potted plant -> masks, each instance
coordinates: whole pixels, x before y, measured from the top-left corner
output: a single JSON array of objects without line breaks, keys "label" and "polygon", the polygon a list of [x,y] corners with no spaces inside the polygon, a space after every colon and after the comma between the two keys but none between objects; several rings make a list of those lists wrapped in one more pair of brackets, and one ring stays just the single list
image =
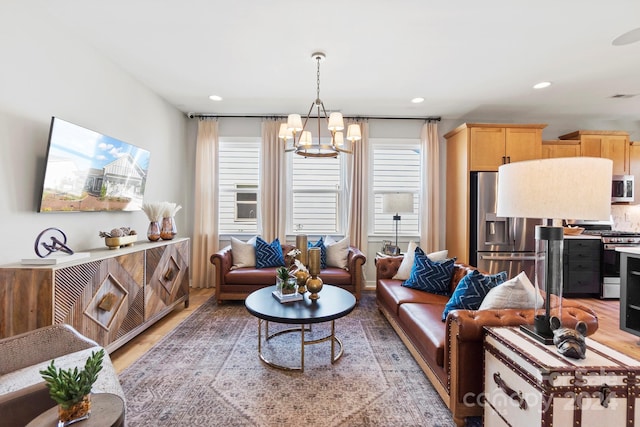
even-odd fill
[{"label": "potted plant", "polygon": [[91,408],[90,394],[93,385],[98,378],[98,374],[101,370],[105,352],[103,348],[97,352],[93,351],[91,355],[87,360],[83,370],[76,368],[64,370],[60,368],[56,369],[54,364],[55,360],[52,360],[50,365],[44,370],[39,371],[49,390],[50,397],[58,404],[59,414],[59,421],[66,422],[88,416]]},{"label": "potted plant", "polygon": [[295,293],[296,279],[290,275],[288,268],[281,266],[276,269],[276,288],[282,295]]}]

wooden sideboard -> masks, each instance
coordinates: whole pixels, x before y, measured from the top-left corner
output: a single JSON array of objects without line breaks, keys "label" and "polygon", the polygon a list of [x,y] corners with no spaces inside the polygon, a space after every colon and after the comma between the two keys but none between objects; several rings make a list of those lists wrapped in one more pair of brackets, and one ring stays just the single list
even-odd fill
[{"label": "wooden sideboard", "polygon": [[52,324],[70,324],[84,335],[94,340],[111,352],[121,346],[167,314],[179,303],[189,304],[189,270],[190,260],[189,239],[183,238],[167,241],[138,243],[133,246],[112,250],[106,248],[91,250],[88,258],[56,265],[31,265],[13,264],[0,267],[0,338],[11,336]]}]

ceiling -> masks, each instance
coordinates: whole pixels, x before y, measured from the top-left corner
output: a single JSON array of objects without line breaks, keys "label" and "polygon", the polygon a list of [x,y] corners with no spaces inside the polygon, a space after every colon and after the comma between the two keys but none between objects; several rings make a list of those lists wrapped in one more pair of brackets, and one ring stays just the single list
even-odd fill
[{"label": "ceiling", "polygon": [[[34,5],[60,22],[62,28],[93,46],[98,51],[182,112],[232,115],[306,113],[316,95],[316,62],[310,58],[313,51],[324,51],[327,57],[320,67],[320,95],[328,110],[355,116],[440,116],[444,119],[507,120],[558,116],[638,121],[640,114],[640,42],[619,46],[611,45],[615,38],[640,26],[640,2],[629,0],[539,0],[535,1],[487,0],[432,1],[428,0],[323,0],[222,1],[212,0],[55,0],[33,0]],[[531,89],[534,83],[549,80],[553,86],[542,90]],[[224,97],[219,103],[207,99],[212,93]],[[425,97],[423,104],[411,104],[413,97]],[[615,95],[639,95],[634,97],[611,98]]]}]

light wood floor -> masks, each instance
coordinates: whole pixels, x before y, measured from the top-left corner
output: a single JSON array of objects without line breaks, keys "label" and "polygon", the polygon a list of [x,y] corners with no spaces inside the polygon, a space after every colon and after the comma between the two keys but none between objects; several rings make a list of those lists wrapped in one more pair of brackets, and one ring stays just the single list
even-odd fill
[{"label": "light wood floor", "polygon": [[[164,336],[178,325],[190,314],[214,294],[214,289],[192,289],[190,293],[190,305],[187,309],[182,305],[178,306],[168,315],[122,347],[110,355],[117,373],[121,372],[140,357]],[[575,299],[592,308],[598,314],[599,322],[599,329],[591,338],[623,353],[640,360],[640,337],[619,330],[619,301],[615,300],[583,299]]]}]

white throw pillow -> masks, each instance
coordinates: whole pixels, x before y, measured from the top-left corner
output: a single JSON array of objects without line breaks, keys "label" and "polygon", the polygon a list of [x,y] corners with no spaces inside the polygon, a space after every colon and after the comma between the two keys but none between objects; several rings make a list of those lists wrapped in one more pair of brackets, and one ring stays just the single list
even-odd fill
[{"label": "white throw pillow", "polygon": [[256,240],[256,236],[245,242],[231,236],[231,242],[233,263],[232,270],[244,267],[255,267],[256,263],[255,246]]},{"label": "white throw pillow", "polygon": [[350,241],[348,236],[337,242],[329,236],[325,236],[323,240],[326,248],[326,263],[327,267],[334,267],[344,269],[348,269],[348,264],[347,264]]},{"label": "white throw pillow", "polygon": [[[393,279],[406,281],[409,277],[414,263],[415,257],[415,250],[417,245],[414,241],[410,241],[408,245],[407,252],[403,255],[403,259],[399,268],[395,275],[394,274]],[[431,261],[443,261],[447,259],[448,254],[448,250],[444,250],[440,251],[434,252],[427,254],[427,256]]]},{"label": "white throw pillow", "polygon": [[543,301],[539,291],[536,296],[536,289],[527,276],[525,272],[521,272],[519,275],[493,288],[487,293],[480,306],[479,310],[492,309],[534,308],[536,303],[536,297],[538,300],[538,306],[542,306]]}]

